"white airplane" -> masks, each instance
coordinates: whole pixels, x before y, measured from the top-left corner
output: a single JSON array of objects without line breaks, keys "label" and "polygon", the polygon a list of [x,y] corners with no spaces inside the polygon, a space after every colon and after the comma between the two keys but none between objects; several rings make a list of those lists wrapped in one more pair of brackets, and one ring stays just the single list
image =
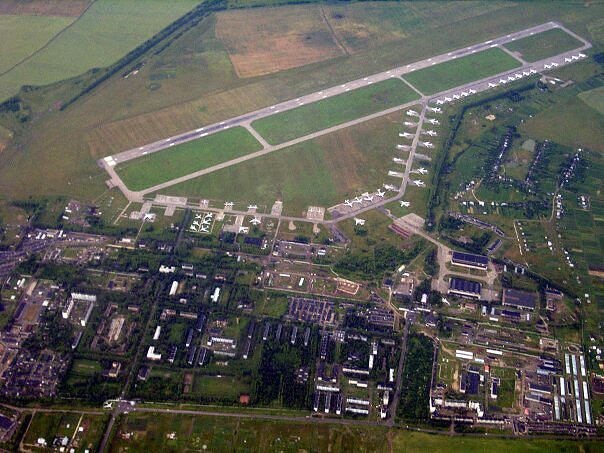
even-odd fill
[{"label": "white airplane", "polygon": [[522,74],[524,76],[529,76],[530,74],[531,73],[527,71],[523,71]]},{"label": "white airplane", "polygon": [[444,103],[444,101],[439,99],[437,101],[436,99],[436,104],[439,105],[443,105]]},{"label": "white airplane", "polygon": [[192,224],[192,225],[197,226],[201,225],[200,224],[198,221],[194,221]]},{"label": "white airplane", "polygon": [[551,66],[555,67],[559,66],[559,64],[555,62],[553,62],[552,61]]},{"label": "white airplane", "polygon": [[538,72],[534,69],[532,67],[529,71],[530,74],[534,74]]},{"label": "white airplane", "polygon": [[190,230],[194,231],[198,231],[197,230],[194,225],[191,225],[190,228]]},{"label": "white airplane", "polygon": [[462,97],[466,97],[470,94],[468,92],[462,91],[461,94]]},{"label": "white airplane", "polygon": [[364,201],[372,202],[374,198],[374,196],[369,194],[364,196]]},{"label": "white airplane", "polygon": [[454,100],[456,100],[460,99],[460,95],[456,94],[455,94],[452,96]]},{"label": "white airplane", "polygon": [[506,84],[507,82],[508,81],[504,79],[500,79],[499,82],[501,84]]},{"label": "white airplane", "polygon": [[354,203],[362,204],[363,203],[363,199],[360,197],[356,197],[351,201]]},{"label": "white airplane", "polygon": [[249,221],[254,225],[259,225],[261,222],[260,218],[256,217],[253,218]]},{"label": "white airplane", "polygon": [[232,202],[225,202],[224,205],[225,208],[232,208],[234,205],[234,203]]},{"label": "white airplane", "polygon": [[400,206],[403,207],[408,207],[410,206],[410,202],[406,201],[400,201]]},{"label": "white airplane", "polygon": [[363,219],[358,218],[354,217],[355,225],[358,226],[363,226],[365,224],[365,220]]},{"label": "white airplane", "polygon": [[403,133],[399,133],[399,137],[408,138],[410,138],[414,137],[414,134],[409,133],[405,132]]},{"label": "white airplane", "polygon": [[417,125],[416,123],[408,121],[405,121],[404,124],[405,126],[412,127],[416,127]]},{"label": "white airplane", "polygon": [[239,226],[239,233],[248,234],[249,232],[249,227],[245,227],[241,226],[240,228]]},{"label": "white airplane", "polygon": [[351,201],[348,199],[347,198],[344,202],[345,205],[349,207],[352,207],[353,205],[353,201]]},{"label": "white airplane", "polygon": [[428,170],[422,167],[421,167],[417,169],[417,172],[421,174],[427,174],[428,172]]},{"label": "white airplane", "polygon": [[420,142],[420,144],[428,148],[434,148],[434,146],[431,142],[427,141],[425,142]]},{"label": "white airplane", "polygon": [[440,113],[442,110],[440,108],[436,107],[427,107],[427,111],[428,110],[432,112]]},{"label": "white airplane", "polygon": [[580,58],[586,58],[586,55],[582,53],[579,53],[578,56]]},{"label": "white airplane", "polygon": [[202,214],[196,214],[195,217],[195,219],[200,219],[202,218]]},{"label": "white airplane", "polygon": [[377,189],[376,194],[377,197],[383,198],[385,194],[385,191],[383,191],[379,189]]},{"label": "white airplane", "polygon": [[476,90],[472,89],[469,89],[469,93],[472,94],[476,94]]},{"label": "white airplane", "polygon": [[393,160],[394,162],[399,164],[404,165],[406,164],[406,161],[400,158],[394,157]]},{"label": "white airplane", "polygon": [[248,210],[255,210],[257,209],[257,205],[248,205]]},{"label": "white airplane", "polygon": [[568,63],[572,61],[572,59],[567,57],[567,58],[564,59],[564,61]]},{"label": "white airplane", "polygon": [[426,133],[424,134],[431,136],[437,136],[437,133],[433,130],[428,130],[423,132]]},{"label": "white airplane", "polygon": [[515,73],[515,78],[517,79],[521,79],[523,77],[522,73],[517,73],[516,75]]},{"label": "white airplane", "polygon": [[492,83],[488,83],[488,87],[491,88],[497,87],[498,85],[499,84]]},{"label": "white airplane", "polygon": [[389,184],[385,184],[383,185],[384,189],[392,191],[397,191],[397,188],[393,185]]},{"label": "white airplane", "polygon": [[508,81],[514,81],[515,79],[515,77],[513,76],[508,76]]},{"label": "white airplane", "polygon": [[398,149],[405,150],[409,150],[410,148],[410,146],[409,145],[399,144],[395,147]]},{"label": "white airplane", "polygon": [[448,97],[446,97],[444,98],[445,102],[451,102],[452,100],[452,98]]},{"label": "white airplane", "polygon": [[426,184],[421,180],[413,180],[413,182],[416,186],[421,187],[422,187]]},{"label": "white airplane", "polygon": [[550,65],[546,64],[544,64],[544,69],[549,69],[552,67]]},{"label": "white airplane", "polygon": [[405,113],[409,116],[414,116],[419,117],[419,113],[413,110],[409,110]]},{"label": "white airplane", "polygon": [[430,123],[434,125],[438,125],[440,124],[439,120],[435,119],[429,119],[425,120],[429,123]]}]

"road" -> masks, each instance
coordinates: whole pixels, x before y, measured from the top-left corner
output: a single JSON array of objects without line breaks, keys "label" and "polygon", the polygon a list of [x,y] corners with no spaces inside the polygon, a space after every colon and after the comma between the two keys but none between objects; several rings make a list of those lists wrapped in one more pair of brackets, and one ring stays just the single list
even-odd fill
[{"label": "road", "polygon": [[402,387],[403,372],[405,359],[406,355],[408,335],[411,323],[411,319],[405,321],[401,343],[401,348],[399,362],[397,372],[397,376],[394,394],[392,403],[390,407],[390,413],[387,422],[387,426],[393,426],[399,401]]},{"label": "road", "polygon": [[[551,63],[562,66],[576,60],[571,59],[576,53],[591,47],[591,44],[558,23],[549,22],[544,24],[461,49],[359,79],[265,108],[156,142],[106,157],[97,162],[110,174],[110,184],[119,188],[130,202],[142,202],[145,196],[172,186],[279,150],[348,127],[419,104],[426,106],[430,101],[439,104],[456,100],[467,96],[470,90],[476,93],[481,92],[531,74],[542,72]],[[521,64],[519,68],[476,81],[429,96],[422,95],[419,100],[407,103],[300,137],[278,145],[269,145],[253,128],[251,123],[258,119],[337,95],[373,83],[396,77],[402,78],[403,74],[502,45],[508,42],[548,30],[553,28],[560,28],[583,42],[583,46],[575,50],[533,63],[528,63],[511,53]],[[148,188],[140,191],[131,191],[124,183],[115,170],[115,165],[146,155],[235,126],[243,126],[257,138],[263,147],[260,151],[236,158]],[[378,206],[398,199],[404,194],[403,190],[399,195],[377,204]],[[367,211],[363,209],[356,213]]]}]

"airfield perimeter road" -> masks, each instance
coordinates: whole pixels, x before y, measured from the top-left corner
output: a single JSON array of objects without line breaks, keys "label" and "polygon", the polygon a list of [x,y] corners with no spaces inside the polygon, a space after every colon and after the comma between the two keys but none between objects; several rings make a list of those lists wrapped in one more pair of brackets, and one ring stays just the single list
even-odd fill
[{"label": "airfield perimeter road", "polygon": [[[499,83],[501,77],[505,78],[519,72],[530,70],[541,73],[545,64],[555,62],[560,66],[568,63],[565,59],[576,53],[591,47],[590,43],[558,23],[550,22],[544,24],[481,43],[387,71],[314,93],[208,126],[193,131],[100,159],[99,163],[111,177],[111,184],[119,188],[130,202],[144,202],[145,196],[185,181],[205,175],[278,150],[305,141],[415,105],[420,104],[424,107],[430,102],[441,101],[448,96],[458,95],[461,91],[472,89],[478,92],[484,91]],[[343,93],[356,88],[395,77],[400,77],[406,73],[448,61],[507,43],[511,41],[546,31],[553,28],[560,28],[582,42],[584,46],[565,53],[533,63],[528,63],[515,56],[522,65],[518,68],[439,93],[407,103],[313,133],[272,147],[264,140],[259,140],[264,147],[259,151],[192,173],[140,191],[131,191],[121,179],[115,170],[116,165],[146,155],[235,126],[246,127],[254,136],[260,137],[251,126],[251,122],[260,118]],[[418,140],[414,140],[403,181],[397,195],[349,213],[337,219],[318,222],[325,224],[334,223],[401,198],[404,194]],[[305,218],[280,216],[284,220],[309,220]],[[199,208],[198,206],[188,205],[179,207]],[[234,214],[247,214],[244,212],[230,211]],[[220,211],[220,209],[207,209],[211,211]],[[261,216],[271,217],[268,213]]]}]

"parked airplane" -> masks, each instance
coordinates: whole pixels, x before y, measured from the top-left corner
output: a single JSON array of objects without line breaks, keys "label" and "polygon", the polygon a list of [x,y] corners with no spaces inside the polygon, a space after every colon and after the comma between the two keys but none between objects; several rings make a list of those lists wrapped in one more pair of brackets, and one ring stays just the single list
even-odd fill
[{"label": "parked airplane", "polygon": [[368,195],[365,195],[363,199],[364,199],[364,201],[372,202],[374,198],[374,196],[372,195],[366,194]]},{"label": "parked airplane", "polygon": [[363,226],[365,224],[365,220],[354,217],[355,225],[358,226]]},{"label": "parked airplane", "polygon": [[428,172],[428,170],[422,167],[421,167],[417,169],[417,173],[418,172],[421,174],[427,174]]},{"label": "parked airplane", "polygon": [[393,161],[396,163],[404,165],[406,164],[406,161],[400,158],[395,157],[394,156]]},{"label": "parked airplane", "polygon": [[389,184],[385,184],[383,185],[384,189],[392,191],[397,191],[398,189],[393,185]]},{"label": "parked airplane", "polygon": [[445,101],[438,99],[437,101],[436,99],[436,104],[441,105],[443,105]]},{"label": "parked airplane", "polygon": [[435,119],[426,119],[427,122],[432,124],[434,125],[438,125],[440,124],[439,120]]},{"label": "parked airplane", "polygon": [[506,84],[507,82],[508,81],[504,79],[500,79],[499,82],[501,84]]},{"label": "parked airplane", "polygon": [[416,123],[408,121],[405,121],[404,124],[405,126],[412,127],[416,127],[417,125]]},{"label": "parked airplane", "polygon": [[261,219],[257,217],[254,217],[254,218],[250,220],[250,224],[251,223],[254,225],[259,225],[261,223]]},{"label": "parked airplane", "polygon": [[257,209],[257,205],[248,205],[248,210],[255,210]]},{"label": "parked airplane", "polygon": [[410,146],[409,145],[399,144],[395,147],[398,149],[405,150],[409,150],[410,148]]},{"label": "parked airplane", "polygon": [[399,133],[399,137],[408,138],[410,138],[414,137],[414,134],[409,133],[405,132],[403,133]]},{"label": "parked airplane", "polygon": [[585,58],[586,56],[585,54],[581,53],[579,53],[578,56],[580,58]]},{"label": "parked airplane", "polygon": [[530,74],[534,74],[538,72],[536,70],[531,68],[529,71]]},{"label": "parked airplane", "polygon": [[568,63],[573,61],[572,60],[572,59],[567,57],[567,58],[564,59],[564,61]]},{"label": "parked airplane", "polygon": [[446,97],[444,98],[445,102],[451,102],[452,100],[452,98],[448,97]]},{"label": "parked airplane", "polygon": [[472,89],[469,89],[469,93],[472,94],[476,94],[476,90]]},{"label": "parked airplane", "polygon": [[409,116],[417,116],[418,118],[419,114],[419,113],[413,110],[409,110],[405,113]]},{"label": "parked airplane", "polygon": [[464,91],[462,91],[461,94],[461,96],[466,97],[470,94],[469,93]]},{"label": "parked airplane", "polygon": [[453,97],[454,100],[456,100],[460,99],[460,95],[456,94],[454,94]]},{"label": "parked airplane", "polygon": [[353,202],[348,199],[347,198],[344,202],[345,205],[349,207],[352,207],[353,206]]},{"label": "parked airplane", "polygon": [[363,202],[363,201],[362,197],[356,197],[352,200],[353,202],[354,203],[362,204]]},{"label": "parked airplane", "polygon": [[400,201],[400,206],[403,207],[408,207],[410,206],[410,202],[406,201]]},{"label": "parked airplane", "polygon": [[552,61],[551,66],[555,67],[559,66],[559,64],[555,62],[553,62]]},{"label": "parked airplane", "polygon": [[224,205],[225,208],[232,208],[234,205],[234,203],[232,202],[225,202]]},{"label": "parked airplane", "polygon": [[492,83],[488,83],[488,87],[491,88],[497,87],[498,85],[499,84]]},{"label": "parked airplane", "polygon": [[432,112],[439,113],[442,111],[440,108],[436,107],[427,107],[427,111],[428,110]]},{"label": "parked airplane", "polygon": [[385,191],[383,191],[379,189],[377,189],[376,193],[376,197],[377,196],[381,198],[383,198],[385,194]]},{"label": "parked airplane", "polygon": [[425,142],[420,142],[421,144],[422,145],[428,148],[434,148],[434,146],[431,142],[427,141]]},{"label": "parked airplane", "polygon": [[202,218],[202,214],[196,214],[195,217],[195,219],[200,219]]},{"label": "parked airplane", "polygon": [[437,133],[433,130],[426,130],[428,131],[424,131],[424,133],[430,136],[437,136]]},{"label": "parked airplane", "polygon": [[413,180],[413,182],[416,186],[421,187],[422,187],[426,184],[421,180]]},{"label": "parked airplane", "polygon": [[250,233],[249,232],[249,228],[247,227],[242,227],[244,226],[240,227],[239,228],[239,233],[246,234]]}]

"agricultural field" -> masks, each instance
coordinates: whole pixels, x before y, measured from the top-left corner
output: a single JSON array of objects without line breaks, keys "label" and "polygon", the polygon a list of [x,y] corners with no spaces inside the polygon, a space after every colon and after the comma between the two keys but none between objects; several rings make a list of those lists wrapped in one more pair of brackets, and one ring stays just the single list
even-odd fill
[{"label": "agricultural field", "polygon": [[215,133],[208,136],[172,147],[119,165],[116,170],[126,185],[133,190],[141,190],[172,179],[189,174],[250,153],[262,149],[260,144],[244,127],[237,127],[228,130]]},{"label": "agricultural field", "polygon": [[514,41],[504,45],[505,48],[515,53],[524,60],[530,62],[534,62],[580,47],[584,44],[558,27],[538,34]]},{"label": "agricultural field", "polygon": [[48,447],[51,447],[53,442],[56,437],[68,437],[70,441],[68,448],[73,448],[80,452],[86,449],[93,451],[97,449],[103,435],[108,416],[103,414],[95,415],[64,412],[40,412],[34,414],[22,442],[24,446],[35,448],[39,448],[38,439],[43,438],[47,443]]},{"label": "agricultural field", "polygon": [[426,95],[430,95],[499,73],[519,67],[520,62],[500,49],[494,48],[471,55],[435,65],[406,74],[404,78],[421,92]]},{"label": "agricultural field", "polygon": [[[192,196],[223,201],[232,200],[270,206],[279,198],[284,204],[284,212],[300,215],[309,205],[330,206],[342,201],[347,197],[380,187],[385,182],[395,182],[386,172],[391,168],[400,127],[401,113],[394,113],[325,135],[264,156],[235,165],[171,187],[161,192],[172,195]],[[228,182],[237,180],[237,185]]]},{"label": "agricultural field", "polygon": [[225,45],[238,77],[252,77],[280,71],[345,55],[344,51],[331,31],[329,24],[324,17],[323,6],[293,6],[279,8],[225,11],[217,14],[216,35]]},{"label": "agricultural field", "polygon": [[381,82],[309,104],[284,112],[276,114],[254,121],[252,125],[269,143],[274,144],[282,143],[308,134],[340,124],[392,107],[410,102],[420,97],[413,90],[397,78]]},{"label": "agricultural field", "polygon": [[0,53],[0,74],[8,72],[12,67],[31,55],[42,47],[54,36],[67,26],[73,22],[74,18],[54,16],[5,15],[0,14],[0,39],[3,43]]},{"label": "agricultural field", "polygon": [[[145,8],[141,8],[136,0],[98,0],[64,32],[33,57],[0,76],[0,100],[15,95],[22,85],[44,85],[78,75],[94,67],[102,67],[110,64],[150,37],[162,28],[195,6],[197,2],[193,0],[175,0],[168,5],[160,0],[149,0],[145,2]],[[30,41],[28,47],[32,49],[35,37],[26,37],[26,41]],[[33,29],[40,20],[33,18],[29,26]]]}]

